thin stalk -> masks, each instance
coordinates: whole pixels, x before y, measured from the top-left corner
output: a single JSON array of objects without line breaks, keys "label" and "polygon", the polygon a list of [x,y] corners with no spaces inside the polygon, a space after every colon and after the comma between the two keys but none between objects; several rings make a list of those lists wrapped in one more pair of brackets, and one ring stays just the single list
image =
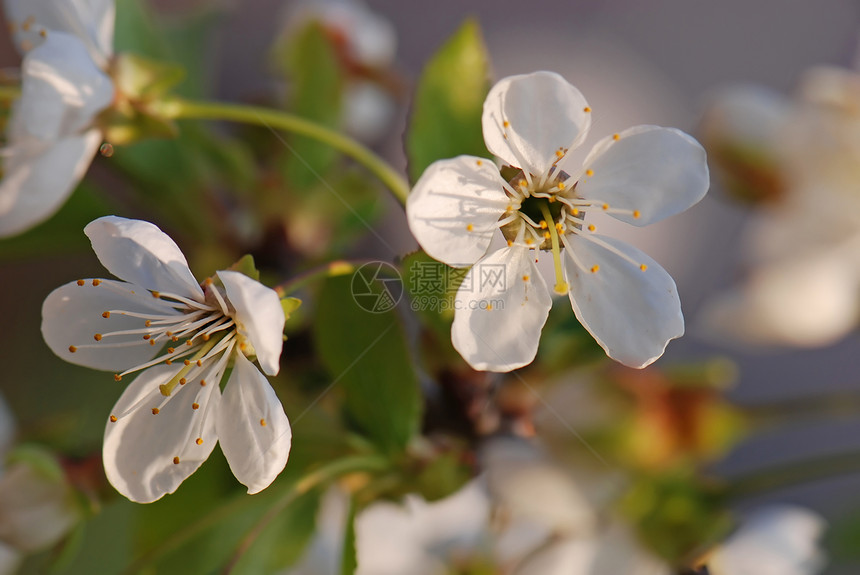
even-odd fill
[{"label": "thin stalk", "polygon": [[403,177],[386,162],[362,144],[338,132],[319,125],[304,118],[269,108],[230,103],[194,101],[179,99],[170,99],[158,103],[155,112],[169,119],[223,120],[251,124],[284,131],[308,137],[329,145],[360,163],[380,180],[404,206],[409,192],[409,186]]}]

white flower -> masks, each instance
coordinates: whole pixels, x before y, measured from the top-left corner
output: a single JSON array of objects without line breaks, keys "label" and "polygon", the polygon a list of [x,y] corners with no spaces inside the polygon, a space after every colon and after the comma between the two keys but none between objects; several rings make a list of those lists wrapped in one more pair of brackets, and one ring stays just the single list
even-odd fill
[{"label": "white flower", "polygon": [[[707,302],[701,316],[701,326],[707,335],[741,345],[811,347],[832,344],[855,329],[860,308],[860,257],[860,202],[856,193],[860,175],[860,98],[860,75],[852,71],[827,68],[808,71],[795,98],[741,88],[727,91],[713,102],[702,124],[710,148],[746,150],[745,166],[732,175],[733,163],[724,166],[734,179],[751,188],[775,187],[774,191],[758,189],[757,193],[771,201],[764,203],[748,227],[741,243],[747,272],[743,280]],[[716,154],[717,163],[726,161]]]},{"label": "white flower", "polygon": [[45,220],[58,210],[85,173],[102,140],[101,132],[94,126],[95,117],[112,103],[115,87],[105,71],[113,50],[114,0],[5,0],[5,9],[17,45],[23,52],[21,96],[13,108],[7,132],[7,143],[3,160],[3,178],[0,182],[0,237],[17,234]]},{"label": "white flower", "polygon": [[[453,494],[438,501],[428,503],[416,494],[407,496],[402,505],[389,502],[375,502],[359,513],[355,519],[356,553],[358,561],[357,575],[440,575],[448,573],[446,566],[452,557],[471,555],[486,539],[490,510],[490,502],[482,482],[479,478],[472,481]],[[324,497],[317,519],[317,532],[302,560],[288,571],[288,575],[318,575],[338,572],[343,552],[343,535],[348,513],[349,499],[347,494],[336,488],[331,488]]]},{"label": "white flower", "polygon": [[[278,373],[285,317],[277,293],[237,271],[218,271],[216,279],[197,284],[177,244],[151,223],[109,216],[92,221],[85,230],[102,265],[123,281],[92,279],[72,282],[53,291],[43,304],[42,334],[53,351],[67,361],[92,368],[117,371],[116,380],[140,371],[119,399],[106,426],[103,455],[107,477],[117,490],[135,502],[151,502],[174,490],[205,461],[218,441],[236,478],[253,494],[267,487],[286,465],[291,442],[290,424],[272,387],[246,356],[256,356],[264,373],[274,375]],[[231,364],[233,368],[222,395],[219,384]]]},{"label": "white flower", "polygon": [[822,572],[825,562],[823,554],[819,547],[819,539],[825,527],[825,521],[817,514],[804,508],[788,505],[764,508],[752,514],[739,530],[714,551],[707,564],[710,575],[815,575]]},{"label": "white flower", "polygon": [[[482,121],[485,142],[492,153],[520,171],[506,182],[492,161],[466,155],[433,163],[422,175],[407,201],[407,216],[412,232],[427,254],[453,267],[473,266],[457,293],[452,343],[468,363],[478,370],[509,371],[532,362],[552,302],[550,293],[534,262],[539,249],[553,253],[557,293],[568,294],[577,318],[612,358],[630,367],[644,367],[661,356],[669,340],[683,335],[684,325],[675,284],[666,271],[644,253],[613,238],[598,235],[588,216],[598,211],[635,225],[646,225],[678,213],[697,203],[708,190],[708,173],[704,150],[694,139],[678,130],[653,126],[637,126],[599,141],[581,166],[574,165],[569,153],[585,139],[591,120],[591,109],[580,92],[555,73],[539,72],[504,79],[494,86],[485,101]],[[507,246],[486,254],[499,228],[507,241]],[[493,269],[504,269],[503,282],[484,281]]]}]

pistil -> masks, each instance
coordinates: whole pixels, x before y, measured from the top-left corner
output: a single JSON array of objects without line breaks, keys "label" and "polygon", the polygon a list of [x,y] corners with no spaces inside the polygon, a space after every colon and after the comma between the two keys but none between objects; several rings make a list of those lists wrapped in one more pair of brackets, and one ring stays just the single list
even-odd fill
[{"label": "pistil", "polygon": [[553,259],[556,277],[556,282],[554,289],[558,294],[563,295],[567,294],[569,290],[569,286],[564,279],[561,262],[560,243],[557,229],[548,206],[543,203],[539,206],[547,224],[551,239]]}]

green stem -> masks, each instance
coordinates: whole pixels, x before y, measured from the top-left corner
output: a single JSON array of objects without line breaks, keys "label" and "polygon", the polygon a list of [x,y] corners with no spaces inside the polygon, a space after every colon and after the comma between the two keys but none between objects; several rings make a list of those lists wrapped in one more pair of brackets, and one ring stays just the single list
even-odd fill
[{"label": "green stem", "polygon": [[404,206],[409,192],[409,186],[403,177],[386,162],[366,147],[345,135],[300,117],[269,108],[230,103],[192,101],[180,99],[170,99],[158,103],[154,111],[165,118],[178,119],[223,120],[252,124],[305,136],[329,145],[360,163],[378,178]]},{"label": "green stem", "polygon": [[[226,570],[228,572],[275,516],[294,500],[314,488],[348,473],[385,469],[388,465],[388,461],[379,456],[365,455],[346,457],[320,467],[292,484],[283,495],[258,522],[240,543]],[[249,505],[256,503],[252,497],[244,494],[215,509],[196,522],[178,531],[166,539],[157,546],[134,561],[124,572],[128,575],[136,574],[151,568],[163,558],[188,543],[208,530],[222,523]]]},{"label": "green stem", "polygon": [[288,296],[296,292],[317,280],[344,275],[352,273],[365,262],[358,263],[342,260],[338,260],[307,271],[293,278],[278,285],[273,288],[281,298]]},{"label": "green stem", "polygon": [[318,486],[328,483],[340,476],[356,472],[385,470],[389,465],[389,461],[379,456],[356,456],[349,458],[345,458],[322,467],[309,474],[294,484],[292,488],[287,491],[252,528],[238,544],[234,553],[223,570],[223,575],[229,575],[233,570],[240,560],[266,528],[290,503]]}]

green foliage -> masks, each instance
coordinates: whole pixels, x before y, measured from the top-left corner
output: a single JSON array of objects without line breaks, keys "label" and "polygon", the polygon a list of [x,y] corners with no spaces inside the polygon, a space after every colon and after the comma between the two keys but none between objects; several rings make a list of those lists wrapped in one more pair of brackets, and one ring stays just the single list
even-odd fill
[{"label": "green foliage", "polygon": [[355,526],[356,506],[354,501],[351,497],[348,511],[343,542],[343,552],[341,558],[341,575],[353,575],[357,567],[356,539]]},{"label": "green foliage", "polygon": [[468,154],[484,157],[488,155],[483,140],[481,121],[484,100],[489,90],[488,57],[478,23],[470,18],[442,47],[428,63],[421,76],[415,93],[410,123],[406,136],[406,149],[409,162],[409,175],[414,182],[433,161]]},{"label": "green foliage", "polygon": [[417,378],[403,328],[395,308],[378,314],[367,311],[357,304],[351,292],[352,276],[342,276],[328,279],[319,296],[314,327],[314,337],[317,350],[334,383],[343,390],[348,418],[384,450],[391,453],[402,451],[418,429],[421,415],[421,397]]},{"label": "green foliage", "polygon": [[[341,71],[335,50],[321,25],[312,22],[293,37],[291,42],[281,44],[275,58],[278,65],[290,80],[290,92],[289,107],[291,112],[327,127],[336,128],[339,124],[341,113],[342,83]],[[294,137],[289,140],[289,150],[285,151],[283,170],[289,181],[300,188],[316,183],[318,175],[327,173],[339,155],[331,146],[303,137]]]}]

